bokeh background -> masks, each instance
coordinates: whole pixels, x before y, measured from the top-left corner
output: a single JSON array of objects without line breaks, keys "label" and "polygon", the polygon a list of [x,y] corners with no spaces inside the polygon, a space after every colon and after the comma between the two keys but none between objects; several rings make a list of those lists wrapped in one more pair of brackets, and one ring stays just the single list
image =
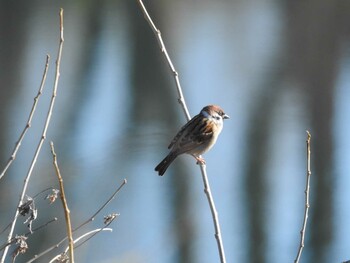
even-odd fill
[{"label": "bokeh background", "polygon": [[[170,263],[210,263],[219,261],[212,220],[199,169],[191,156],[180,157],[161,179],[152,169],[167,153],[167,145],[181,125],[185,124],[185,117],[178,103],[174,80],[159,50],[157,42],[135,1],[1,1],[0,6],[0,164],[3,168],[25,124],[40,82],[47,52],[52,56],[47,83],[31,127],[12,166],[0,183],[0,230],[12,220],[22,186],[40,136],[51,96],[58,43],[58,15],[60,6],[64,8],[65,39],[57,99],[48,135],[31,178],[27,194],[32,196],[50,186],[58,187],[48,141],[54,141],[60,167],[64,180],[73,226],[77,226],[91,216],[108,198],[126,177],[128,183],[113,202],[90,224],[80,231],[76,236],[102,226],[103,216],[114,211],[121,215],[112,225],[115,231],[101,233],[75,251],[77,262]],[[306,175],[306,129],[312,133],[311,207],[302,262],[341,262],[350,259],[350,190],[350,128],[349,124],[350,106],[350,1],[329,0],[285,1],[262,0],[172,1],[145,0],[145,4],[162,34],[170,55],[179,73],[186,101],[192,116],[207,104],[219,104],[230,116],[215,147],[205,155],[208,174],[220,219],[227,262],[293,262],[297,252],[304,209],[304,194]],[[29,237],[29,251],[15,262],[24,262],[65,237],[65,225],[61,203],[49,204],[37,199],[38,218],[33,224],[34,228],[57,216],[59,221]],[[20,234],[28,231],[20,217],[15,233]],[[58,249],[37,262],[45,262],[62,251]],[[0,236],[2,244],[6,241],[7,231]]]}]

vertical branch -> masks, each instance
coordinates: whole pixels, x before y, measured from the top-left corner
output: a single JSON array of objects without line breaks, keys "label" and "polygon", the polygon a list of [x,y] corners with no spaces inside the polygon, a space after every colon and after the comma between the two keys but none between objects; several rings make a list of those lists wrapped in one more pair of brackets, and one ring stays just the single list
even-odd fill
[{"label": "vertical branch", "polygon": [[152,30],[156,37],[161,51],[165,57],[169,67],[174,77],[176,84],[178,95],[178,102],[180,103],[188,122],[191,118],[189,112],[186,105],[185,98],[184,98],[179,78],[179,75],[174,66],[172,62],[165,46],[161,35],[161,31],[156,27],[148,12],[143,3],[142,0],[138,0],[139,5],[143,13],[146,20],[149,24]]},{"label": "vertical branch", "polygon": [[70,263],[74,263],[74,241],[72,235],[72,230],[70,216],[70,211],[66,200],[64,188],[62,176],[61,176],[57,161],[57,156],[54,149],[54,145],[52,141],[50,144],[51,150],[53,157],[53,162],[58,179],[60,188],[60,195],[62,203],[64,208],[66,224],[67,228],[67,234],[69,243]]},{"label": "vertical branch", "polygon": [[[156,27],[148,12],[143,3],[142,0],[138,0],[140,8],[143,13],[146,20],[150,26],[157,39],[161,51],[165,57],[169,67],[173,74],[175,80],[179,98],[177,99],[181,105],[188,122],[191,118],[187,108],[180,83],[179,75],[174,66],[170,58],[163,41],[160,30]],[[211,193],[208,177],[206,172],[206,168],[205,164],[201,164],[200,167],[202,175],[204,186],[204,191],[207,197],[212,215],[214,225],[215,229],[215,237],[217,242],[220,258],[220,263],[226,263],[226,259],[225,256],[223,243],[221,235],[219,220],[217,211],[216,210],[214,200]]]},{"label": "vertical branch", "polygon": [[307,171],[306,178],[305,199],[305,206],[303,222],[302,227],[300,233],[301,237],[300,238],[300,243],[297,255],[295,260],[293,262],[298,263],[300,259],[303,249],[305,245],[304,243],[305,239],[306,226],[308,218],[308,214],[310,205],[309,201],[310,187],[311,167],[311,163],[310,159],[311,155],[311,145],[310,147],[311,139],[311,135],[308,130],[307,133],[306,147],[307,153]]},{"label": "vertical branch", "polygon": [[[11,224],[10,231],[8,237],[8,242],[10,242],[12,238],[16,223],[19,213],[18,208],[22,205],[26,192],[31,175],[43,144],[46,138],[46,135],[50,122],[55,101],[60,73],[60,65],[63,46],[64,39],[63,36],[63,9],[61,9],[59,14],[60,18],[60,34],[59,45],[56,63],[56,69],[55,78],[51,100],[48,113],[46,119],[42,134],[29,169],[27,174],[24,180],[23,186],[18,205],[16,207],[16,211],[13,219]],[[4,263],[9,247],[8,245],[4,250],[0,263]]]},{"label": "vertical branch", "polygon": [[47,55],[46,58],[45,68],[44,71],[40,86],[36,97],[34,98],[34,102],[27,121],[26,125],[19,138],[8,161],[0,175],[0,180],[3,177],[10,166],[15,159],[18,151],[25,136],[28,130],[31,126],[31,122],[35,112],[39,99],[42,94],[45,84],[48,70],[50,57],[51,56]]},{"label": "vertical branch", "polygon": [[226,262],[223,243],[222,239],[218,215],[213,198],[211,192],[210,185],[208,179],[207,173],[206,172],[206,168],[205,164],[200,166],[202,174],[203,184],[204,182],[204,191],[207,197],[211,211],[213,219],[215,230],[215,238],[217,242],[219,253],[220,258],[220,262],[222,263]]}]

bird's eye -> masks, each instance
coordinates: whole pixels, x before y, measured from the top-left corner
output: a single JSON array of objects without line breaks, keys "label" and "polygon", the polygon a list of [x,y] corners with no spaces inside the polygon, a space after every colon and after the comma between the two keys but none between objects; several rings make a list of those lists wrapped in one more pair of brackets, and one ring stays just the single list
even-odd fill
[{"label": "bird's eye", "polygon": [[220,120],[220,116],[215,116],[216,121],[217,120]]}]

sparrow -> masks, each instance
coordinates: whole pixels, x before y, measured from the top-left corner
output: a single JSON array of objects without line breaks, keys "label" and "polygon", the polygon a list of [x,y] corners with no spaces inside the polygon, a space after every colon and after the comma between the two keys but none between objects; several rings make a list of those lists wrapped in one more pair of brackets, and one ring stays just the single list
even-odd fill
[{"label": "sparrow", "polygon": [[169,154],[155,167],[155,171],[157,171],[160,176],[163,176],[170,164],[180,155],[185,153],[193,156],[197,160],[197,164],[205,164],[205,160],[199,156],[212,148],[216,141],[223,127],[223,119],[230,119],[218,105],[208,105],[203,108],[198,115],[195,116],[183,126],[170,143],[168,147],[170,150]]}]

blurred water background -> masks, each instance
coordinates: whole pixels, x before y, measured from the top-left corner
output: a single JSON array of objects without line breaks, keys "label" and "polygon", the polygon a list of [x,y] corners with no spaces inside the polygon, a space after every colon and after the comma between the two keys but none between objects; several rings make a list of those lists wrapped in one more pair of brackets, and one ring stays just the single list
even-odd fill
[{"label": "blurred water background", "polygon": [[[0,169],[4,166],[25,124],[40,82],[47,52],[51,55],[51,63],[46,86],[31,127],[14,163],[0,183],[0,230],[12,220],[22,186],[40,136],[51,96],[58,43],[58,14],[60,6],[64,8],[65,38],[57,100],[48,134],[31,179],[27,194],[32,196],[50,186],[58,187],[48,141],[54,141],[74,227],[86,220],[102,205],[126,177],[128,183],[113,202],[94,221],[79,232],[76,236],[102,226],[103,216],[114,211],[121,215],[112,225],[113,233],[101,233],[75,251],[77,262],[164,263],[210,263],[219,261],[212,221],[199,170],[191,156],[181,156],[169,169],[164,177],[158,177],[153,168],[167,153],[166,146],[186,119],[177,101],[175,84],[153,34],[134,1],[2,1],[0,5]],[[214,149],[205,155],[208,174],[220,219],[222,234],[228,262],[293,262],[297,252],[304,209],[304,196],[306,168],[306,130],[310,130],[312,137],[311,207],[302,262],[341,262],[350,259],[350,200],[350,121],[350,51],[349,47],[350,2],[334,0],[284,1],[263,0],[171,1],[149,0],[144,2],[162,34],[169,53],[179,73],[186,101],[192,117],[206,104],[219,104],[230,117]],[[57,216],[60,220],[28,238],[29,250],[15,261],[24,262],[60,240],[66,235],[62,206],[60,202],[49,205],[44,200],[37,200],[38,218],[32,225],[36,227]],[[20,234],[28,231],[20,218],[15,233]],[[56,250],[37,262],[46,262],[62,250]],[[6,232],[0,236],[1,244],[6,241]]]}]

